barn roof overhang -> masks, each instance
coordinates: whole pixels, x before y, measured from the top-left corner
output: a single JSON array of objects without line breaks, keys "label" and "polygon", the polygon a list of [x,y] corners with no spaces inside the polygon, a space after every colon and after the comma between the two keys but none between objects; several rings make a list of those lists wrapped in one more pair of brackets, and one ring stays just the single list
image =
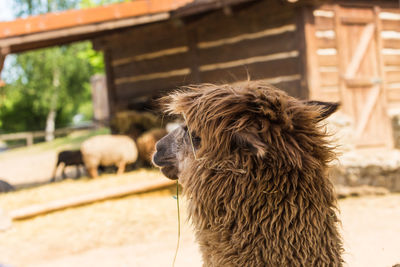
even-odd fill
[{"label": "barn roof overhang", "polygon": [[[2,69],[6,55],[13,53],[19,53],[36,49],[66,44],[78,41],[88,40],[103,36],[117,30],[170,19],[172,17],[184,16],[243,2],[253,1],[251,0],[135,0],[135,1],[109,5],[93,8],[77,10],[71,10],[28,17],[6,22],[0,22],[0,74]],[[0,79],[0,87],[2,83]]]},{"label": "barn roof overhang", "polygon": [[[4,55],[57,45],[61,45],[77,41],[90,39],[108,34],[109,32],[124,28],[170,19],[172,17],[179,17],[188,16],[199,13],[245,2],[256,1],[254,0],[135,0],[135,1],[77,10],[71,10],[28,17],[6,22],[0,22],[0,53]],[[303,4],[314,4],[327,1],[325,0],[302,0],[298,1],[290,0],[279,0],[283,2],[295,2]]]},{"label": "barn roof overhang", "polygon": [[170,12],[193,1],[194,0],[136,0],[136,1],[79,10],[71,10],[63,12],[46,14],[37,16],[33,16],[8,22],[0,22],[0,44],[1,54],[18,53],[39,48],[65,44],[77,41],[89,39],[106,34],[110,31],[122,28],[134,26],[168,19],[170,16]]},{"label": "barn roof overhang", "polygon": [[[0,74],[2,69],[6,55],[12,53],[19,53],[31,50],[59,45],[101,37],[120,29],[156,22],[167,20],[173,17],[181,17],[188,16],[245,2],[256,1],[254,0],[137,0],[133,1],[92,8],[77,10],[73,10],[28,17],[6,22],[0,22]],[[330,2],[329,0],[278,0],[280,1],[293,3],[299,5],[315,5]],[[378,2],[392,2],[395,0],[381,0]]]},{"label": "barn roof overhang", "polygon": [[[86,40],[105,35],[112,31],[120,29],[169,19],[172,11],[176,10],[195,0],[135,0],[135,1],[79,10],[71,10],[60,12],[28,17],[5,22],[0,22],[0,74],[3,67],[6,55],[13,53],[19,53],[35,49],[67,44],[73,42]],[[0,79],[0,87],[4,84]]]}]

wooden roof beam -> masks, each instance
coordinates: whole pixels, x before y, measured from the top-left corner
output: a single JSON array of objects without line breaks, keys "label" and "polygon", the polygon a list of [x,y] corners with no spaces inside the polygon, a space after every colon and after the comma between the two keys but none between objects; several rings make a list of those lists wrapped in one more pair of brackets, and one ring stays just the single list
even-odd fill
[{"label": "wooden roof beam", "polygon": [[106,34],[108,31],[123,28],[170,19],[170,15],[167,11],[163,13],[161,13],[130,18],[93,24],[85,25],[51,31],[36,33],[15,37],[0,39],[0,47],[9,47],[8,53],[16,53],[34,49],[68,43],[76,41],[86,40],[102,34]]}]

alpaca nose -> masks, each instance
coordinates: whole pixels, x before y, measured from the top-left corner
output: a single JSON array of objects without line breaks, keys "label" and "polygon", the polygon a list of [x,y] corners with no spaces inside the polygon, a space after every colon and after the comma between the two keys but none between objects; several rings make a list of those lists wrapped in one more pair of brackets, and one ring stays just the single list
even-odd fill
[{"label": "alpaca nose", "polygon": [[158,153],[157,151],[153,154],[152,159],[152,161],[153,165],[157,166],[161,166],[160,163],[159,159],[158,158]]},{"label": "alpaca nose", "polygon": [[162,153],[166,150],[165,145],[162,145],[162,142],[161,142],[163,138],[159,140],[156,144],[156,153],[158,153],[158,152]]},{"label": "alpaca nose", "polygon": [[156,150],[152,158],[153,164],[157,166],[164,166],[168,164],[168,162],[166,162],[165,158],[167,158],[167,149],[164,143],[164,146],[161,138],[156,144]]}]

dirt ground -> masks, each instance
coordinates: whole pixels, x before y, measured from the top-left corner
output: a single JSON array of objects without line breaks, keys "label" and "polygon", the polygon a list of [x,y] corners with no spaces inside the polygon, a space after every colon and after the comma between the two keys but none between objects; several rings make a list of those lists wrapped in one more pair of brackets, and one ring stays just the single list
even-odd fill
[{"label": "dirt ground", "polygon": [[[15,267],[85,267],[89,266],[104,267],[156,267],[171,266],[177,242],[177,212],[174,188],[165,190],[108,201],[52,213],[27,220],[14,222],[11,228],[0,233],[0,265],[5,264]],[[344,257],[349,267],[390,267],[400,262],[400,193],[391,195],[344,199],[339,201],[341,213],[343,238],[346,251]],[[34,203],[39,203],[70,196],[75,194],[79,195],[100,189],[132,183],[138,180],[159,178],[160,174],[156,171],[136,171],[120,177],[104,176],[96,180],[83,179],[67,181],[0,196],[0,209],[8,211]],[[16,157],[0,157],[0,176],[11,182],[27,182],[50,178],[55,159],[55,152],[43,151],[35,157],[20,154]],[[201,267],[201,256],[194,239],[190,223],[186,221],[185,200],[181,198],[181,240],[176,265],[180,267]]]},{"label": "dirt ground", "polygon": [[[163,190],[163,191],[110,201],[54,213],[15,223],[11,229],[0,233],[0,258],[3,263],[15,266],[53,267],[82,266],[112,267],[125,266],[171,266],[177,240],[177,222],[176,201],[173,197],[173,190]],[[376,197],[351,198],[340,201],[343,234],[346,251],[344,257],[349,267],[389,267],[400,262],[400,194]],[[182,218],[181,225],[181,241],[176,266],[201,266],[201,257],[194,239],[190,224]],[[181,217],[186,218],[185,201],[181,200]]]},{"label": "dirt ground", "polygon": [[[21,184],[42,182],[50,180],[52,178],[55,165],[57,161],[57,152],[68,149],[79,149],[81,142],[94,135],[101,134],[106,134],[110,131],[105,128],[102,128],[92,131],[85,130],[77,131],[65,137],[56,139],[47,143],[41,143],[28,147],[24,147],[0,153],[0,179],[5,180],[12,184]],[[74,176],[76,172],[74,167],[68,167],[66,171],[71,175]],[[56,172],[57,176],[61,176],[60,169]]]}]

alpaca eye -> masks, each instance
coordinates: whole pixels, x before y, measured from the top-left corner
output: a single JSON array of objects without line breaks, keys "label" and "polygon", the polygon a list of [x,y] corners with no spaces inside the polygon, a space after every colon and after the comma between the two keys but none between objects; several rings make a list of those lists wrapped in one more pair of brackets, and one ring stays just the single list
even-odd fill
[{"label": "alpaca eye", "polygon": [[201,138],[197,136],[192,135],[192,141],[195,148],[198,148],[199,147],[201,142]]}]

